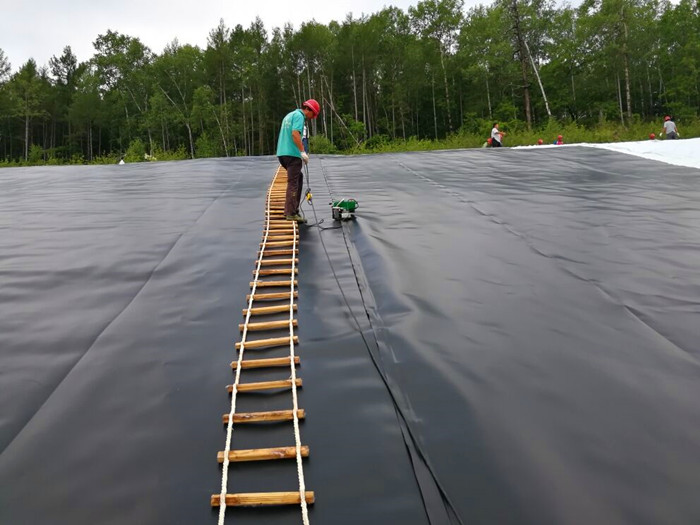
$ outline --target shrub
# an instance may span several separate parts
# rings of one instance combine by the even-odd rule
[[[377,134],[368,139],[364,144],[364,149],[369,150],[374,150],[382,148],[389,143],[389,136],[381,134]]]
[[[31,144],[28,154],[28,163],[34,165],[43,163],[43,159],[44,151],[42,147],[36,144]]]
[[[338,152],[338,150],[334,144],[324,135],[315,135],[310,137],[309,144],[309,148],[311,153],[320,154],[333,154]]]
[[[181,144],[176,150],[172,151],[164,151],[158,147],[154,147],[152,155],[159,161],[185,160],[189,158],[189,155],[184,145]]]
[[[210,138],[206,131],[196,139],[195,146],[195,156],[198,158],[207,158],[220,156],[218,144],[218,140]]]
[[[124,156],[125,162],[140,162],[144,161],[146,150],[145,144],[141,141],[140,137],[132,140]]]

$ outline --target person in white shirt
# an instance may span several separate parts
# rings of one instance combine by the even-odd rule
[[[502,138],[505,134],[505,132],[501,132],[498,128],[499,124],[497,122],[493,124],[493,128],[491,134],[491,147],[502,147]]]

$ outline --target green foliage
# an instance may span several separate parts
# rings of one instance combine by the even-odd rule
[[[154,148],[152,155],[154,157],[159,161],[163,161],[184,160],[190,157],[189,156],[184,145],[180,145],[177,149],[173,150],[164,151],[157,147]]]
[[[351,114],[346,114],[341,117],[340,122],[341,126],[337,133],[338,135],[336,138],[335,143],[339,150],[344,150],[358,147],[364,139],[366,130],[363,123],[354,119]]]
[[[91,164],[105,165],[112,164],[117,164],[120,160],[121,157],[115,154],[111,154],[109,155],[101,156],[97,156],[93,157]]]
[[[310,137],[309,142],[309,149],[311,153],[320,154],[334,154],[338,152],[338,150],[332,142],[326,137],[322,135],[316,135]]]
[[[212,138],[205,132],[197,138],[195,148],[197,158],[202,158],[215,157],[219,155],[218,150],[219,152],[218,144],[216,140]]]
[[[494,122],[503,122],[517,119],[517,115],[518,113],[517,109],[511,100],[506,99],[500,102],[497,108],[495,109],[493,114],[494,118]]]
[[[43,162],[44,152],[43,148],[37,144],[33,144],[29,149],[28,162],[31,165],[39,164]]]
[[[124,158],[125,162],[141,162],[145,160],[146,150],[145,145],[140,138],[136,138],[130,142],[129,146],[126,151]]]
[[[389,136],[382,134],[378,134],[368,139],[364,144],[364,149],[369,151],[376,150],[381,150],[385,145],[389,143]]]

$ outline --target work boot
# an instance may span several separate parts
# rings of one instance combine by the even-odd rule
[[[293,215],[290,215],[285,217],[286,220],[299,222],[300,223],[305,223],[306,221],[303,217],[297,214]]]

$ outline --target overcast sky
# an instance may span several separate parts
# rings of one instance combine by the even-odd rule
[[[302,22],[313,20],[326,24],[332,20],[343,21],[349,12],[356,18],[363,14],[374,14],[387,5],[393,5],[407,11],[409,6],[416,5],[418,0],[314,0],[292,1],[270,0],[127,0],[114,1],[88,0],[28,0],[20,1],[0,0],[0,46],[11,63],[13,73],[30,58],[34,58],[39,66],[46,65],[52,56],[60,56],[65,46],[69,45],[80,62],[92,57],[94,53],[93,43],[99,35],[111,30],[138,38],[154,52],[159,53],[176,37],[180,43],[206,47],[208,35],[222,17],[228,28],[240,24],[247,28],[256,16],[260,17],[269,33],[272,28],[281,27],[288,21],[298,28]],[[490,4],[491,0],[464,0],[467,7],[481,3]]]

